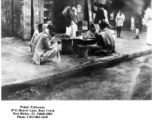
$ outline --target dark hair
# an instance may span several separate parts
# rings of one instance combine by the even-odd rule
[[[95,25],[96,24],[92,23],[90,24],[90,28],[95,27]]]
[[[99,24],[101,30],[102,30],[107,27],[108,28],[109,28],[109,24],[107,22],[103,21]]]
[[[54,25],[50,25],[50,24],[46,27],[50,30],[48,31],[56,32],[57,30],[57,29]]]
[[[46,27],[49,29],[49,33],[52,37],[55,36],[57,28],[53,25],[50,25],[50,24]]]
[[[42,29],[43,24],[38,24],[38,29]]]

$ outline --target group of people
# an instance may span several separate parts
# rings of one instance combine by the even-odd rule
[[[58,43],[54,41],[54,37],[56,29],[56,27],[49,21],[45,24],[38,24],[37,29],[34,33],[30,43],[30,46],[33,57],[33,61],[37,64],[40,64],[48,60],[55,61],[58,63],[61,61],[60,54],[58,48]],[[115,52],[115,40],[116,36],[114,31],[110,29],[111,24],[109,24],[107,12],[105,4],[97,4],[96,6],[96,10],[92,11],[95,13],[94,23],[93,21],[90,25],[90,30],[87,32],[85,37],[96,37],[97,41],[96,45],[100,49],[92,49],[93,54],[94,53],[99,53],[104,50],[106,50],[110,54]],[[141,27],[142,23],[143,24],[147,26],[147,43],[148,45],[152,45],[152,33],[151,35],[152,27],[152,10],[149,6],[145,12],[144,18],[143,20],[140,13],[138,13],[134,14],[131,18],[131,30],[133,31],[135,27],[135,38],[133,39],[139,39],[139,31]],[[62,14],[65,18],[66,22],[66,35],[70,36],[70,38],[74,38],[77,37],[76,34],[78,29],[77,26],[78,23],[77,10],[74,6],[68,6],[63,10]],[[116,21],[117,33],[117,37],[121,37],[121,32],[125,19],[125,15],[120,11],[119,11],[116,16],[115,21]]]
[[[59,43],[55,42],[54,38],[56,30],[56,27],[49,21],[45,24],[39,24],[37,27],[37,28],[34,33],[30,42],[30,48],[32,55],[34,63],[39,65],[42,64],[43,62],[50,61],[59,63],[61,61],[60,54],[58,48],[58,44]]]
[[[135,35],[134,39],[139,39],[139,33],[142,27],[142,25],[145,25],[147,28],[147,33],[146,44],[148,45],[152,45],[152,33],[151,35],[152,27],[152,8],[149,6],[145,11],[144,15],[142,18],[142,13],[139,11],[134,12],[134,13],[131,17],[131,25],[130,29],[131,31],[135,31]],[[120,37],[122,26],[123,28],[123,24],[125,20],[125,15],[120,11],[119,11],[116,17],[117,34],[117,37]]]
[[[134,39],[139,39],[139,30],[141,29],[142,23],[142,18],[141,13],[137,12],[135,12],[131,17],[131,25],[130,30],[133,31],[135,30],[135,35]],[[125,19],[125,15],[120,11],[119,11],[116,16],[115,22],[116,20],[117,33],[117,37],[120,38],[121,36],[120,37],[122,29],[122,28],[124,24]]]
[[[99,29],[101,29],[97,32],[95,31],[97,31],[95,26],[93,22],[91,25],[91,29],[88,31],[87,36],[91,37],[90,36],[90,35],[93,36],[94,34],[95,38],[96,36],[97,42],[95,45],[91,46],[90,50],[88,54],[90,55],[105,56],[109,55],[113,53],[115,53],[115,33],[114,31],[110,29],[110,27],[108,23],[104,21],[102,21],[99,25]]]
[[[83,35],[83,38],[88,37],[96,37],[97,41],[97,44],[96,44],[100,49],[95,50],[93,49],[89,49],[93,52],[91,53],[96,53],[98,51],[103,52],[102,50],[106,50],[108,54],[109,53],[113,53],[115,50],[114,38],[115,39],[113,32],[114,34],[114,31],[110,30],[110,26],[109,24],[107,12],[105,4],[99,4],[94,3],[97,7],[98,5],[97,10],[92,11],[96,14],[95,16],[94,23],[93,21],[90,25],[90,30],[87,31],[85,35]],[[74,38],[78,36],[76,36],[77,29],[77,25],[78,21],[77,12],[76,8],[73,6],[72,5],[65,7],[66,8],[62,11],[62,15],[65,17],[66,23],[66,30],[65,34],[70,36],[70,38]],[[97,48],[96,46],[95,48]]]

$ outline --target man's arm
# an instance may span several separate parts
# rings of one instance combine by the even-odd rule
[[[68,9],[70,9],[70,6],[67,6],[67,8],[66,6],[62,12],[62,15],[64,16],[68,15],[67,14]]]
[[[51,50],[53,48],[50,48],[51,43],[49,37],[44,36],[43,39],[43,41],[47,50]]]
[[[97,2],[93,2],[94,6],[102,8],[100,7],[102,7],[106,9],[107,5],[105,4],[104,4]]]

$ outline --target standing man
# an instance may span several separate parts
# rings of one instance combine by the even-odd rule
[[[35,51],[33,57],[33,61],[37,64],[39,65],[44,62],[52,60],[50,61],[54,61],[58,63],[61,61],[60,54],[58,50],[58,45],[56,41],[55,43],[52,39],[55,34],[55,32],[56,28],[52,25],[48,25],[47,29],[41,34],[40,39],[39,38],[37,45],[36,43]]]
[[[108,23],[109,25],[108,14],[107,9],[107,5],[105,0],[101,1],[94,0],[93,5],[93,12],[95,13],[94,16],[95,14],[94,23],[96,27],[98,33],[100,29],[99,24],[104,21]]]
[[[135,38],[133,39],[139,39],[139,32],[141,28],[142,23],[142,19],[141,14],[137,12],[134,16],[135,24]]]
[[[99,24],[101,30],[98,35],[101,37],[98,38],[97,45],[104,47],[102,48],[105,49],[110,53],[116,52],[115,51],[115,37],[113,35],[114,33],[109,29],[109,25],[105,22],[101,22],[100,25]]]
[[[68,35],[72,38],[75,38],[76,37],[76,33],[78,28],[77,27],[78,20],[77,13],[77,9],[76,8],[71,6],[67,6],[67,8],[66,6],[62,13],[64,16],[66,20],[66,35]]]
[[[146,9],[144,17],[144,23],[143,24],[147,26],[147,37],[146,44],[151,46],[152,44],[152,8],[150,6]]]
[[[125,19],[125,17],[123,13],[119,10],[118,14],[117,12],[116,21],[117,33],[117,37],[119,37],[120,39],[121,32]]]

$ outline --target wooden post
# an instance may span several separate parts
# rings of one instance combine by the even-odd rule
[[[93,21],[92,12],[91,0],[87,0],[88,8],[89,21],[88,19],[89,23],[90,26],[90,22],[92,22]]]
[[[31,0],[31,37],[33,35],[34,31],[34,13],[33,4],[33,0]]]
[[[11,14],[10,12],[11,16],[11,27],[10,36],[14,36],[14,0],[11,0]]]

